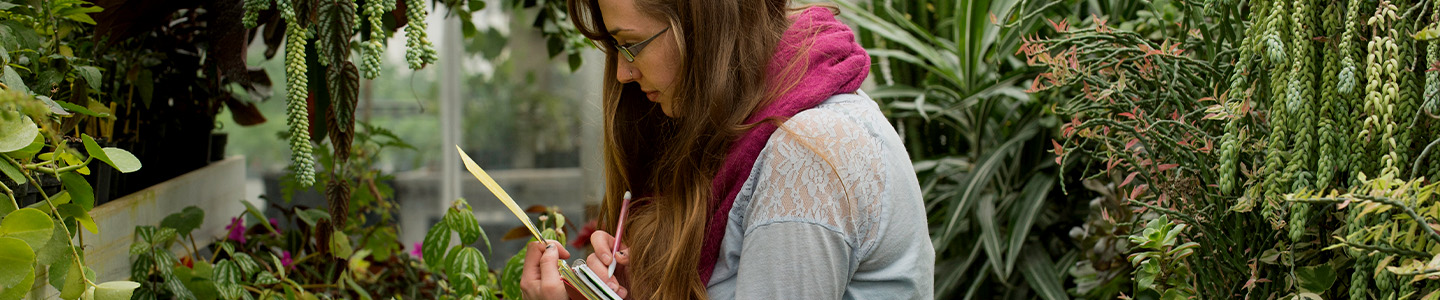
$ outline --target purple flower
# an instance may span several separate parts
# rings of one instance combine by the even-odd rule
[[[243,215],[239,217],[233,217],[230,224],[225,227],[229,233],[227,239],[236,241],[243,245],[246,241],[244,233],[246,228],[244,225],[244,220]]]
[[[282,266],[288,269],[288,270],[292,270],[294,269],[293,262],[290,252],[287,251],[283,251],[282,254],[281,262]]]
[[[422,244],[418,242],[416,242],[412,251],[411,252],[412,255],[417,258],[421,258],[423,257]]]

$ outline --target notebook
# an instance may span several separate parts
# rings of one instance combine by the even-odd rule
[[[620,300],[621,298],[601,280],[597,273],[593,272],[585,263],[583,259],[575,259],[573,268],[563,260],[558,261],[558,270],[562,278],[571,289],[572,296],[577,294],[589,300]],[[537,240],[545,240],[529,220],[527,216],[504,190],[500,188],[499,184],[482,169],[466,154],[456,145],[457,149],[462,160],[469,172],[486,186],[529,230]]]

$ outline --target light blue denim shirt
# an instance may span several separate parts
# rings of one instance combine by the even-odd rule
[[[915,172],[900,137],[868,96],[861,92],[833,96],[818,106],[795,115],[771,136],[734,202],[715,269],[707,290],[711,299],[933,299],[934,250],[929,237],[924,206]]]

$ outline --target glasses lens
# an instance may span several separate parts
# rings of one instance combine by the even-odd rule
[[[619,48],[617,47],[618,52],[629,62],[633,62],[634,60],[634,54],[628,49],[623,48]]]

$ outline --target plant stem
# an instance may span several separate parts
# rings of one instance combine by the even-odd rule
[[[72,253],[76,263],[76,266],[83,267],[84,265],[83,261],[72,243],[72,239],[68,237],[73,235],[63,223],[63,218],[60,218],[60,213],[43,189],[43,188],[35,178],[28,173],[22,173],[36,188],[41,195],[44,201],[51,209],[54,214],[62,223],[60,227],[66,232],[66,241]],[[85,283],[91,286],[99,286],[83,276],[80,276]],[[7,156],[0,155],[0,157],[4,157],[9,162],[16,165],[20,165],[15,160]]]

